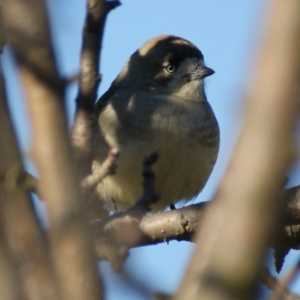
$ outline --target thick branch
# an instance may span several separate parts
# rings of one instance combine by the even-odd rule
[[[1,266],[0,277],[0,298],[3,299],[60,299],[55,281],[54,273],[50,261],[47,249],[47,244],[37,220],[28,191],[24,185],[24,173],[21,158],[12,124],[7,106],[5,84],[2,74],[2,70],[0,67],[0,167],[0,262]],[[15,296],[8,296],[8,292]],[[11,280],[15,280],[14,285]]]
[[[38,0],[6,0],[2,2],[5,9],[5,19],[12,48],[17,60],[25,90],[32,124],[34,145],[32,152],[41,177],[41,196],[46,202],[51,224],[50,234],[52,255],[62,294],[63,299],[101,299],[100,284],[86,218],[86,208],[80,198],[80,192],[70,144],[64,107],[64,89],[63,82],[59,77],[56,66],[54,54],[51,45],[47,14],[44,1]]]
[[[295,149],[294,132],[299,109],[300,39],[300,2],[296,0],[283,1],[277,0],[271,2],[269,22],[259,63],[255,72],[256,76],[248,107],[248,111],[244,128],[234,152],[228,169],[217,193],[216,198],[207,210],[203,220],[203,224],[196,237],[197,246],[188,268],[186,275],[175,299],[224,299],[253,299],[256,281],[268,247],[273,237],[274,228],[278,222],[279,214],[278,196],[283,182],[282,178],[292,160]]]
[[[114,239],[116,244],[122,247],[124,246],[129,248],[156,244],[174,240],[179,241],[193,241],[193,237],[202,222],[204,210],[210,202],[203,202],[178,209],[160,213],[148,214],[141,218],[137,218],[135,212],[130,210],[124,213],[117,214],[111,217],[105,222],[104,228],[102,223],[98,222],[94,222],[92,226],[95,232],[96,240],[100,240],[102,236],[109,236]],[[277,236],[276,244],[278,240],[290,249],[300,249],[299,236],[300,238],[300,227],[299,223],[300,211],[300,198],[298,195],[300,190],[300,186],[295,186],[284,191],[280,200],[286,207],[284,211],[283,216],[286,220],[283,227],[280,228],[274,227],[274,236]],[[273,242],[271,245],[276,246]]]

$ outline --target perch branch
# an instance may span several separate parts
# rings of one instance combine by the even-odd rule
[[[106,220],[105,228],[102,227],[103,223],[96,222],[92,224],[95,233],[96,239],[101,238],[104,229],[104,235],[108,235],[107,229],[110,235],[112,235],[116,241],[116,244],[129,248],[156,244],[174,240],[179,241],[193,241],[193,237],[202,222],[204,209],[212,202],[210,201],[187,206],[179,209],[158,213],[144,215],[138,221],[135,214],[132,215],[130,209],[129,211],[114,215]],[[284,226],[280,228],[274,227],[274,235],[281,238],[277,239],[289,249],[294,249],[298,250],[300,247],[299,239],[300,235],[300,223],[298,226],[300,211],[300,197],[297,196],[300,190],[300,186],[296,186],[285,190],[280,200],[287,207],[283,216],[286,216]],[[124,237],[124,232],[132,232],[131,239]],[[277,240],[275,242],[270,245],[276,246]]]

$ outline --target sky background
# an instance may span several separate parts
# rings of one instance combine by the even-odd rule
[[[147,40],[161,34],[174,34],[189,40],[200,48],[205,57],[206,65],[217,72],[206,80],[206,93],[218,119],[221,131],[221,143],[219,157],[211,178],[196,202],[208,200],[212,198],[225,170],[243,124],[245,101],[251,80],[255,76],[254,65],[260,47],[265,14],[268,9],[268,1],[256,0],[233,0],[229,1],[211,0],[123,0],[122,5],[109,14],[106,26],[101,57],[101,68],[102,80],[99,91],[99,96],[106,91],[112,81],[120,71],[128,57]],[[139,289],[130,288],[122,278],[111,271],[107,263],[100,264],[107,287],[107,299],[130,299],[153,299],[148,291],[159,290],[169,293],[175,292],[181,280],[193,249],[193,244],[185,242],[171,242],[166,244],[130,250],[130,256],[126,263],[126,271]],[[82,31],[85,13],[85,0],[48,0],[53,40],[59,69],[63,77],[78,74]],[[8,84],[10,107],[17,133],[27,165],[32,171],[33,167],[27,155],[31,143],[30,126],[22,92],[10,52],[6,47],[2,59],[3,66]],[[68,117],[71,125],[75,107],[74,102],[78,85],[74,83],[67,88],[67,99]],[[282,274],[288,271],[299,258],[297,251],[292,251],[285,263]],[[299,184],[299,161],[290,171],[290,185]],[[291,286],[294,291],[300,291],[298,280]],[[39,204],[39,210],[43,215],[43,207]]]

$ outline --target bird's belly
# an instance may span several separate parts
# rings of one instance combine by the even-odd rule
[[[120,148],[120,156],[118,160],[118,166],[116,174],[106,177],[99,186],[99,191],[101,196],[107,203],[109,209],[112,197],[116,203],[118,210],[123,210],[134,204],[141,197],[143,192],[142,185],[143,180],[142,173],[142,164],[145,157],[155,150],[159,150],[159,159],[153,167],[154,172],[156,176],[155,187],[157,192],[160,193],[160,198],[157,203],[152,206],[152,209],[157,210],[163,209],[172,203],[175,203],[182,200],[185,201],[192,199],[201,191],[207,180],[213,168],[217,154],[217,149],[202,146],[198,143],[194,142],[178,141],[174,142],[171,138],[163,138],[153,142],[143,141],[138,141],[132,142]]]

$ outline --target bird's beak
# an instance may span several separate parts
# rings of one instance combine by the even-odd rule
[[[201,68],[199,72],[200,77],[201,75],[201,79],[205,79],[204,78],[212,75],[216,72],[214,70],[208,67],[205,66],[201,67]]]
[[[201,80],[215,73],[216,72],[212,69],[205,66],[198,66],[196,70],[192,71],[189,75],[190,80],[197,80],[201,79]]]

